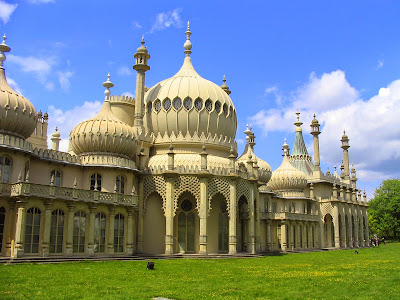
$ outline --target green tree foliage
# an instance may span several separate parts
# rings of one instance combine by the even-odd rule
[[[369,225],[371,234],[376,233],[380,236],[399,238],[400,236],[400,179],[391,179],[389,180],[385,180],[381,183],[380,187],[375,190],[374,198],[369,201]]]

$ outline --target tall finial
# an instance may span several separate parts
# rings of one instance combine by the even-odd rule
[[[300,120],[300,113],[298,109],[297,109],[296,113],[297,117],[296,116],[297,120],[294,124],[296,127],[295,131],[297,132],[298,131],[302,131],[301,125],[303,124]]]
[[[288,157],[289,155],[289,144],[288,146],[287,141],[285,137],[284,144],[282,145],[283,155],[284,157]]]
[[[145,43],[144,39],[144,35],[142,35],[142,38],[141,43],[143,47]]]
[[[6,59],[4,52],[8,52],[12,49],[7,45],[6,45],[5,41],[7,37],[6,38],[6,34],[4,34],[3,37],[3,41],[0,45],[0,68],[3,68],[3,64]]]
[[[185,33],[187,38],[184,44],[185,51],[183,52],[187,55],[185,56],[190,56],[191,52],[192,44],[190,40],[190,37],[192,33],[191,33],[189,25],[189,20],[188,22],[187,31]]]
[[[103,86],[107,88],[106,89],[104,93],[105,93],[106,97],[106,99],[108,99],[110,95],[110,90],[108,90],[114,86],[114,85],[110,80],[110,75],[108,72],[107,79],[104,83],[103,81]]]

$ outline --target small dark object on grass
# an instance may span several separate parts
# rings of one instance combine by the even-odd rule
[[[154,262],[148,262],[147,267],[148,270],[154,270]]]
[[[355,254],[358,254],[358,251],[356,249]]]

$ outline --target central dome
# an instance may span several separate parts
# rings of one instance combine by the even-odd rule
[[[156,138],[155,143],[163,141],[173,142],[179,140],[179,136],[193,143],[197,141],[211,145],[218,140],[218,143],[225,145],[228,151],[234,143],[237,125],[237,118],[235,108],[232,101],[226,91],[214,83],[201,77],[194,68],[191,61],[190,55],[191,44],[189,39],[190,33],[189,28],[186,34],[188,38],[185,44],[186,54],[182,67],[174,76],[158,83],[150,89],[145,96],[145,102],[146,108],[145,121],[148,129],[154,133]]]

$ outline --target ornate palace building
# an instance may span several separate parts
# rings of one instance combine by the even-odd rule
[[[0,47],[0,252],[2,256],[16,257],[31,256],[102,256],[144,254],[174,254],[189,253],[203,255],[220,253],[233,254],[240,252],[253,253],[331,248],[348,248],[368,246],[368,225],[366,197],[356,186],[356,171],[349,168],[349,138],[342,135],[343,162],[340,175],[321,172],[319,150],[319,122],[314,118],[311,122],[314,150],[313,160],[308,153],[303,138],[299,112],[295,123],[295,142],[291,152],[285,140],[281,167],[272,172],[269,164],[255,155],[255,136],[250,126],[244,131],[247,142],[243,154],[238,158],[236,141],[237,117],[230,90],[225,81],[219,86],[201,77],[194,69],[191,59],[191,33],[188,25],[186,33],[185,56],[182,67],[174,76],[158,83],[148,90],[145,86],[145,74],[150,69],[148,62],[150,56],[143,40],[134,57],[137,61],[133,67],[137,72],[136,98],[112,95],[110,90],[114,85],[109,78],[102,84],[106,88],[104,102],[99,113],[94,117],[77,125],[70,133],[68,153],[59,151],[60,134],[56,130],[51,137],[51,150],[47,146],[48,115],[39,111],[25,98],[14,91],[7,82],[3,64],[10,49],[4,40]]]

